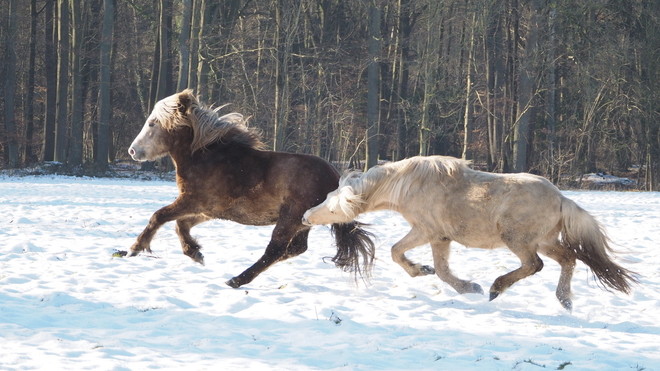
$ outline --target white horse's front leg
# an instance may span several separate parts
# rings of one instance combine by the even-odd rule
[[[393,261],[397,263],[412,277],[434,274],[435,272],[433,268],[429,266],[414,263],[405,257],[405,252],[411,249],[426,243],[428,242],[423,234],[413,227],[413,229],[403,238],[392,247],[391,252]]]
[[[483,294],[484,292],[482,288],[479,284],[457,278],[451,271],[448,264],[451,240],[443,237],[442,239],[431,242],[432,252],[433,252],[434,264],[436,273],[440,279],[454,288],[459,294],[472,293],[476,293]]]

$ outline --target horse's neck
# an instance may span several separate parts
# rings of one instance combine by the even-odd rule
[[[361,213],[365,213],[370,212],[388,209],[389,210],[397,210],[399,200],[392,196],[390,190],[380,184],[377,182],[369,186],[369,189],[366,189],[364,193],[364,200],[365,202],[362,207]]]
[[[177,169],[192,161],[192,154],[191,150],[192,138],[186,135],[182,135],[176,137],[173,141],[169,153]]]

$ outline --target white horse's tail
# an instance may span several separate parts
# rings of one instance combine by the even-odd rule
[[[609,245],[610,241],[601,224],[586,211],[571,200],[564,197],[561,204],[562,222],[561,242],[566,247],[575,251],[579,260],[586,264],[605,289],[614,289],[629,295],[632,283],[638,283],[637,274],[620,266],[614,262],[611,256],[613,251]]]

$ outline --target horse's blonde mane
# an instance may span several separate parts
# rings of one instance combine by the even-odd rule
[[[152,113],[165,129],[171,131],[178,127],[185,126],[192,128],[193,138],[191,145],[191,152],[202,150],[211,144],[218,142],[226,143],[233,142],[243,144],[256,149],[263,149],[264,145],[261,141],[259,132],[246,126],[243,114],[233,112],[219,117],[218,111],[227,105],[213,109],[205,106],[192,94],[192,90],[187,89],[182,92],[163,99],[157,103]]]
[[[351,204],[368,203],[372,199],[387,199],[393,202],[404,199],[409,190],[420,188],[412,186],[414,182],[440,182],[447,177],[452,177],[467,168],[471,162],[451,157],[441,156],[415,157],[374,167],[361,175],[350,173],[341,177],[339,187],[350,186],[355,194],[360,196],[359,202],[353,199]]]

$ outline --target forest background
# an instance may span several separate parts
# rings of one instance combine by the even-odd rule
[[[105,167],[110,163],[127,158],[127,149],[157,100],[189,87],[207,104],[232,104],[225,111],[236,111],[250,117],[249,124],[260,129],[270,149],[315,154],[344,167],[373,166],[377,160],[396,160],[416,155],[451,155],[472,160],[477,168],[499,172],[529,171],[557,181],[590,172],[621,174],[637,179],[639,189],[658,190],[660,171],[660,3],[656,0],[129,0],[0,0],[1,82],[0,168],[16,168],[54,161],[74,167],[87,166]]]

